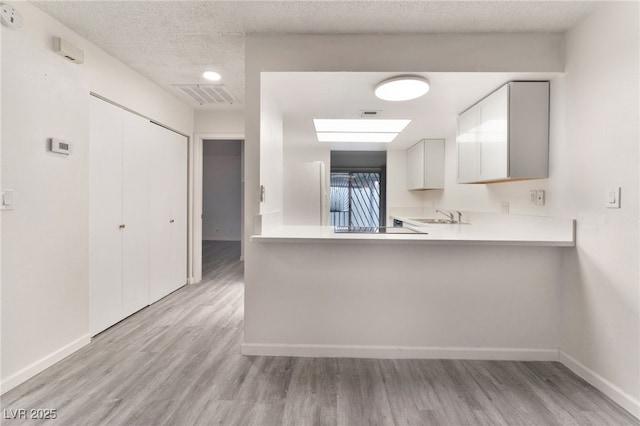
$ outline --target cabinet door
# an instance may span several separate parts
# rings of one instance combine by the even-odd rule
[[[119,229],[122,223],[122,158],[123,110],[92,96],[90,102],[90,267],[89,299],[90,335],[95,335],[123,318],[122,307],[122,254],[122,235],[125,229]]]
[[[425,146],[424,141],[420,141],[412,147],[407,150],[407,190],[424,189],[425,179],[425,166],[424,162],[425,158]]]
[[[149,133],[151,124],[148,120],[123,110],[124,117],[123,124],[123,222],[126,226],[123,233],[123,304],[124,318],[149,304],[149,216],[150,212],[149,179]]]
[[[462,183],[473,182],[478,180],[479,168],[479,158],[478,151],[477,134],[480,123],[480,109],[477,105],[462,113],[458,118],[458,126],[456,143],[457,147],[458,163],[458,173],[457,182]]]
[[[479,103],[480,109],[480,125],[476,133],[476,137],[478,145],[479,163],[478,177],[480,181],[487,181],[491,180],[504,179],[508,177],[508,112],[509,105],[508,101],[509,91],[509,86],[505,85]]]
[[[445,142],[445,140],[424,140],[424,189],[444,189]]]
[[[151,163],[150,172],[150,301],[155,302],[186,283],[186,258],[187,244],[186,239],[187,179],[187,149],[186,138],[159,126],[153,124],[150,152]]]

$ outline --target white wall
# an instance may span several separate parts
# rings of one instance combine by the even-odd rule
[[[203,168],[203,240],[241,241],[241,147],[242,141],[217,141],[205,141],[204,145]]]
[[[16,209],[2,212],[2,392],[7,390],[88,342],[88,295],[89,145],[89,92],[92,91],[187,134],[193,131],[193,110],[26,2],[18,2],[15,6],[24,17],[24,26],[15,32],[2,27],[2,185],[16,191]],[[52,51],[52,36],[61,36],[85,51],[85,63],[80,65],[69,62]],[[67,139],[73,143],[72,155],[67,157],[49,153],[46,140],[51,137]]]
[[[550,190],[558,194],[558,213],[577,217],[577,246],[575,250],[565,251],[563,256],[562,331],[562,349],[568,357],[567,362],[633,412],[640,417],[640,338],[639,211],[638,207],[639,181],[639,24],[640,5],[636,2],[619,3],[615,1],[600,8],[566,35],[566,138],[555,154],[563,168]],[[622,186],[622,208],[617,211],[604,207],[605,187]]]
[[[201,134],[244,135],[244,110],[237,110],[198,110],[194,111],[194,133]]]

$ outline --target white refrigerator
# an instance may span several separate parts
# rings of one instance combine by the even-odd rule
[[[328,207],[329,203],[329,192],[327,186],[325,164],[321,161],[289,163],[284,176],[284,202],[283,221],[285,225],[328,225],[329,217]]]

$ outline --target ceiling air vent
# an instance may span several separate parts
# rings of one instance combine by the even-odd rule
[[[361,110],[360,113],[360,117],[363,118],[375,118],[379,117],[382,111],[380,110]]]
[[[191,99],[201,105],[222,104],[233,105],[241,102],[231,93],[231,92],[222,85],[184,84],[186,85],[173,85],[179,90]]]

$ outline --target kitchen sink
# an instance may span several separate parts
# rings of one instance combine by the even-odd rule
[[[445,219],[433,218],[414,218],[408,220],[412,221],[429,224],[450,224],[451,222]]]
[[[421,230],[408,227],[397,227],[375,226],[335,226],[334,231],[336,233],[366,233],[389,234],[426,234],[428,233]]]
[[[407,219],[410,221],[422,223],[427,224],[468,224],[464,222],[459,223],[457,222],[452,222],[446,219],[434,218],[414,218],[412,219]]]

